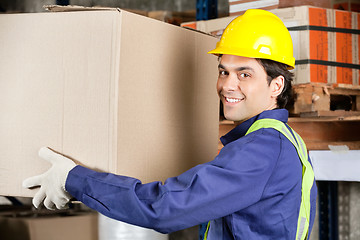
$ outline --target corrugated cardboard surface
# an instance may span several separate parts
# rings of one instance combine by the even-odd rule
[[[0,112],[0,195],[23,196],[32,196],[34,191],[22,189],[21,183],[24,178],[39,174],[47,169],[50,165],[36,155],[40,146],[48,146],[69,156],[94,169],[133,176],[145,181],[162,180],[174,176],[199,163],[212,160],[217,150],[218,118],[218,100],[215,87],[217,76],[217,58],[206,53],[216,45],[216,38],[123,11],[103,11],[0,15]]]

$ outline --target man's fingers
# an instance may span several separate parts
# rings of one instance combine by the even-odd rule
[[[59,156],[59,154],[58,154],[46,147],[42,147],[42,149],[41,147],[38,153],[41,158],[53,164],[57,159]]]
[[[55,205],[49,197],[46,197],[44,201],[44,205],[47,209],[51,210],[55,210]]]
[[[40,175],[28,178],[23,181],[23,186],[27,188],[35,187],[36,186],[40,186],[40,190],[36,194],[33,199],[33,204],[37,209],[42,202],[47,209],[55,209],[55,204],[58,209],[65,208],[70,198],[67,193],[65,189],[65,183],[68,172],[76,165],[72,160],[46,147],[42,147],[39,151],[39,156],[52,164],[52,167],[46,172]]]
[[[41,185],[42,175],[38,175],[38,176],[31,177],[24,180],[22,184],[24,188],[30,188],[34,187],[39,186]]]
[[[58,200],[54,202],[56,206],[57,209],[64,209],[68,208],[68,204],[69,200],[64,198],[58,198],[60,199],[56,199]]]
[[[33,204],[35,208],[39,208],[40,204],[42,203],[46,196],[45,192],[43,188],[40,188],[40,189],[35,195],[32,201]]]
[[[56,194],[57,197],[53,199],[52,200],[55,205],[56,205],[56,208],[61,209],[67,208],[67,203],[70,201],[71,197],[68,193],[64,192],[61,188],[54,190]]]

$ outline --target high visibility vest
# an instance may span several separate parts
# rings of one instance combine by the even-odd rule
[[[259,119],[252,124],[245,135],[260,129],[263,128],[273,128],[281,133],[293,144],[296,149],[302,164],[302,187],[301,202],[297,225],[296,240],[303,240],[307,238],[309,226],[310,218],[310,194],[314,181],[314,173],[311,165],[308,159],[308,155],[306,146],[304,142],[300,136],[292,129],[287,127],[284,123],[278,120],[274,119]],[[209,220],[204,236],[204,240],[207,240],[207,236],[209,231],[210,226],[210,222]]]

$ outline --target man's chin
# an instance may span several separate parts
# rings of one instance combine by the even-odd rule
[[[228,114],[224,114],[226,120],[237,122],[241,121],[243,120],[238,117]]]
[[[237,125],[245,121],[250,118],[252,117],[250,116],[238,116],[231,114],[225,112],[224,115],[225,119],[231,121],[232,121]]]

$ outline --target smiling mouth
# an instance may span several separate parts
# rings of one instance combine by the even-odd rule
[[[243,100],[245,99],[243,98],[233,98],[225,97],[224,95],[224,100],[225,98],[226,102],[231,103],[237,103],[242,101]]]

